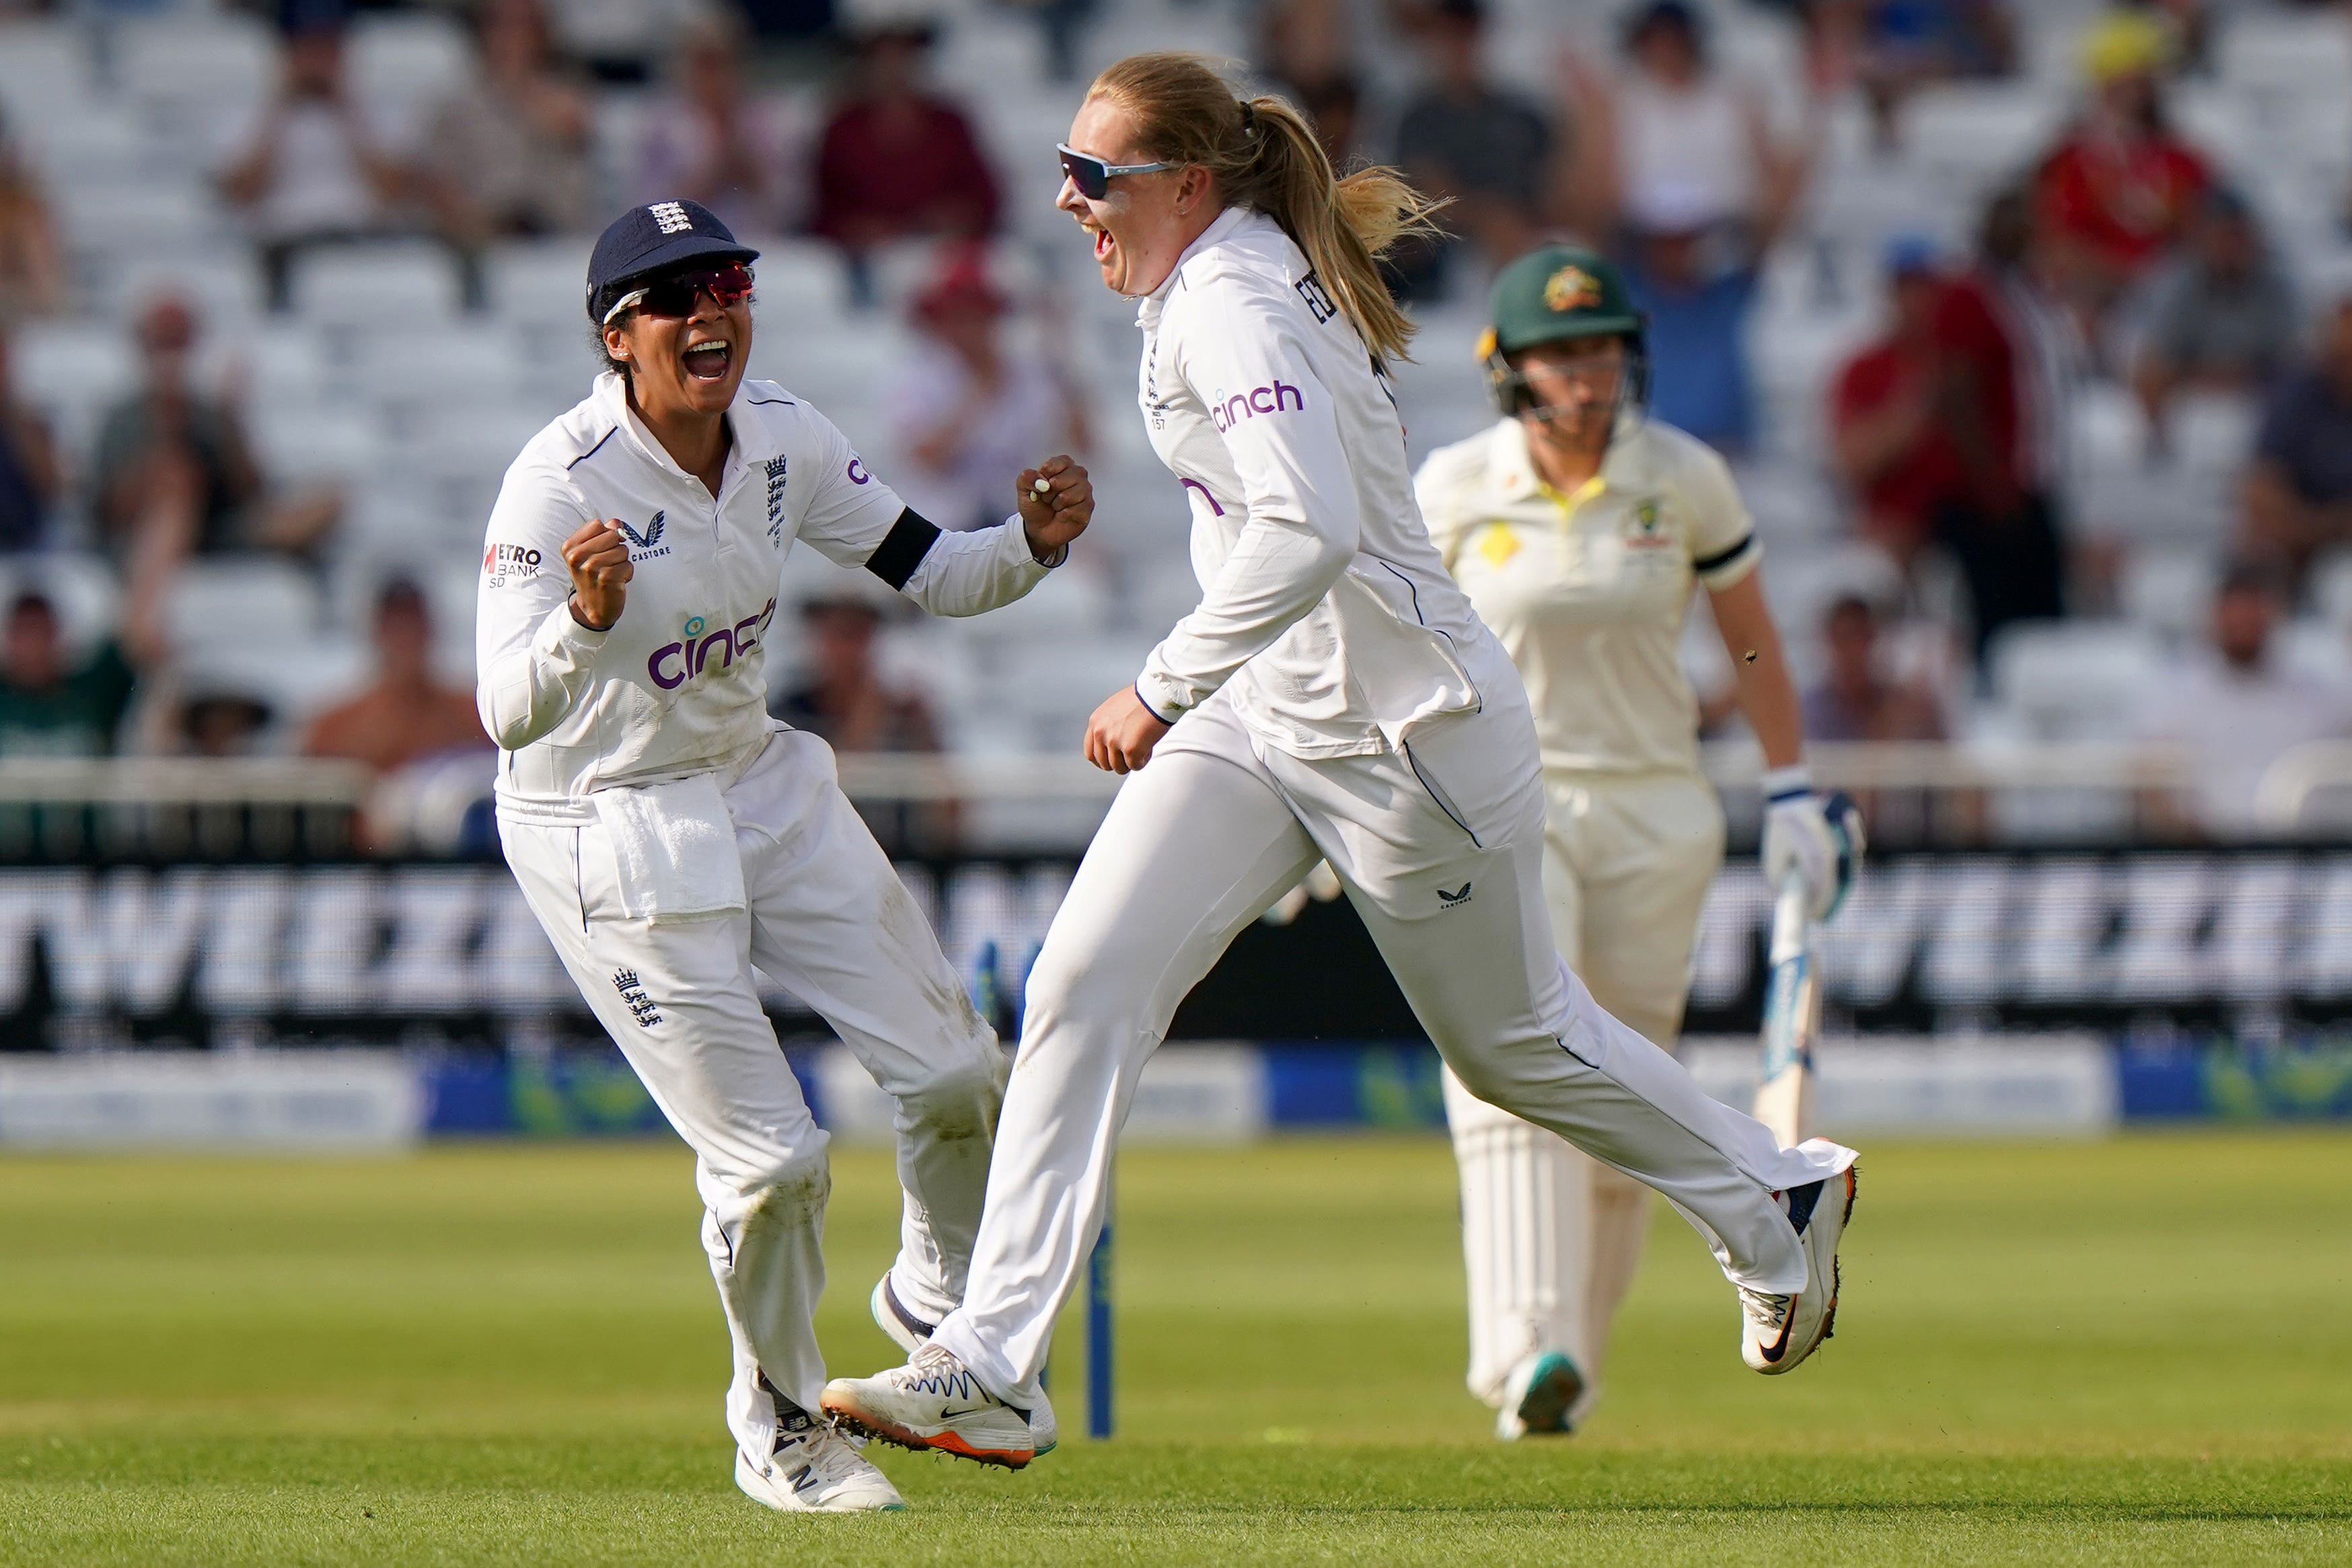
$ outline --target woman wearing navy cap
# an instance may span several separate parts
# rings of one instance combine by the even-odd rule
[[[679,200],[632,209],[605,230],[591,259],[586,304],[606,363],[587,398],[533,438],[507,474],[485,540],[478,640],[479,713],[499,747],[497,813],[509,862],[568,971],[696,1157],[703,1233],[735,1350],[727,1409],[741,1489],[776,1510],[845,1511],[903,1507],[892,1485],[845,1440],[810,1418],[825,1379],[810,1318],[824,1281],[818,1238],[829,1184],[824,1145],[761,1004],[755,968],[822,1015],[896,1101],[905,1211],[900,1255],[873,1291],[877,1321],[910,1350],[961,1297],[1006,1071],[994,1035],[971,1009],[929,926],[838,786],[828,747],[767,716],[764,653],[787,550],[801,538],[840,565],[862,566],[935,614],[975,614],[1022,597],[1064,558],[1093,511],[1086,471],[1061,455],[1017,476],[1017,513],[992,529],[947,535],[900,504],[826,418],[772,382],[746,381],[755,256],[699,204]]]

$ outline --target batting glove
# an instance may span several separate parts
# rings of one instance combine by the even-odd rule
[[[1808,769],[1801,765],[1767,771],[1763,782],[1767,801],[1760,855],[1768,883],[1777,890],[1792,873],[1801,879],[1813,921],[1824,921],[1836,912],[1849,892],[1865,845],[1862,819],[1855,802],[1842,790],[1825,797],[1813,791]]]

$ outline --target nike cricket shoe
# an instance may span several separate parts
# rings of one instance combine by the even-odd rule
[[[754,1500],[782,1512],[806,1511],[841,1513],[906,1510],[907,1504],[888,1479],[860,1454],[854,1441],[797,1412],[792,1428],[781,1434],[771,1457],[764,1464],[755,1464],[749,1454],[738,1449],[735,1478],[740,1489]]]
[[[887,1271],[874,1289],[868,1304],[874,1321],[886,1335],[912,1357],[929,1339],[937,1325],[926,1321],[905,1305],[893,1288],[890,1276]],[[1029,1409],[1028,1416],[1034,1455],[1044,1456],[1057,1446],[1057,1421],[1050,1403],[1042,1394],[1036,1406]]]
[[[1026,1466],[1037,1452],[1029,1416],[991,1395],[961,1362],[944,1347],[926,1343],[907,1364],[864,1379],[833,1379],[823,1392],[822,1407],[841,1427],[910,1449],[937,1451],[1014,1469]]]
[[[1515,1365],[1505,1383],[1496,1424],[1497,1437],[1509,1442],[1529,1435],[1567,1434],[1574,1431],[1570,1414],[1587,1386],[1581,1372],[1569,1356],[1555,1350],[1527,1354]]]
[[[1808,1264],[1808,1285],[1791,1296],[1738,1289],[1743,1311],[1742,1357],[1749,1367],[1766,1375],[1782,1375],[1801,1364],[1832,1333],[1839,1292],[1838,1245],[1853,1207],[1856,1191],[1856,1171],[1851,1167],[1836,1176],[1786,1191],[1783,1195],[1787,1212],[1799,1235]]]

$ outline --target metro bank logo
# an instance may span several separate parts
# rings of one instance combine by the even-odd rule
[[[1298,388],[1282,382],[1277,379],[1269,386],[1262,386],[1228,397],[1221,390],[1212,401],[1209,409],[1213,425],[1221,433],[1230,430],[1244,419],[1282,412],[1286,408],[1304,409],[1303,392]]]

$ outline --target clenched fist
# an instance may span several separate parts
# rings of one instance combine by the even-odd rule
[[[1051,457],[1036,468],[1024,471],[1016,481],[1018,510],[1032,554],[1041,562],[1049,560],[1087,528],[1093,512],[1093,494],[1087,470],[1067,455]],[[1041,492],[1037,487],[1041,479],[1046,487]]]
[[[596,631],[609,630],[621,616],[625,600],[625,586],[634,577],[627,543],[616,523],[600,518],[584,525],[563,541],[559,552],[572,578],[572,613],[583,625]]]

